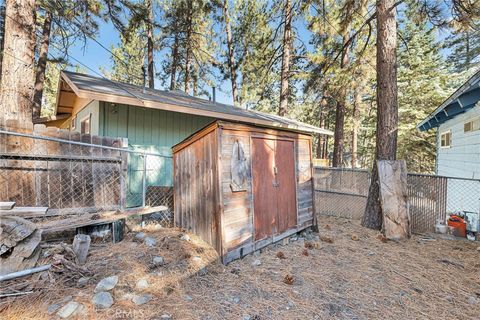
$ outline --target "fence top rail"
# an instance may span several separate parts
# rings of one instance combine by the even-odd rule
[[[314,165],[314,169],[326,170],[341,171],[361,172],[370,173],[370,170],[366,169],[352,168],[334,167],[315,166]]]
[[[44,136],[39,135],[35,135],[10,131],[0,130],[0,134],[3,134],[16,136],[29,138],[42,140],[69,144],[87,147],[92,147],[125,152],[132,153],[147,156],[157,156],[167,158],[172,158],[172,156],[163,154],[155,153],[144,151],[131,150],[126,148],[122,148],[106,146],[76,141],[67,140]]]
[[[480,182],[480,179],[468,178],[457,177],[438,175],[431,174],[413,173],[408,173],[408,175],[413,176],[427,177],[436,178],[443,178],[457,180],[462,180],[471,181]]]

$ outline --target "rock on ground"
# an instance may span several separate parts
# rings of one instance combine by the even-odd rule
[[[142,305],[148,302],[152,299],[152,295],[148,294],[143,294],[145,295],[134,295],[132,299],[132,302],[137,305]]]
[[[148,281],[145,279],[141,279],[137,281],[136,285],[136,289],[140,290],[147,289],[149,286]]]
[[[92,302],[94,306],[100,309],[104,309],[109,308],[113,305],[113,299],[110,293],[108,292],[99,292],[93,295]]]
[[[164,264],[164,258],[160,256],[156,256],[153,258],[153,262],[154,266],[163,266]]]
[[[144,242],[147,246],[152,247],[154,247],[155,246],[157,242],[155,238],[150,237],[146,237],[144,240]]]
[[[61,308],[59,310],[57,313],[57,314],[60,318],[65,319],[71,316],[77,309],[80,305],[79,303],[74,301],[71,301],[69,302]]]
[[[95,293],[103,291],[107,291],[111,290],[117,285],[118,281],[118,276],[111,276],[101,280],[97,285],[94,290]]]

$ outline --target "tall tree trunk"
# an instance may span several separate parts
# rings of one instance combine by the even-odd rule
[[[359,88],[357,87],[354,94],[353,114],[353,118],[352,141],[352,151],[351,164],[352,168],[356,168],[358,165],[358,133],[360,125],[360,115],[361,93]]]
[[[236,66],[234,57],[233,38],[231,29],[230,18],[228,7],[228,0],[224,0],[223,9],[225,23],[225,27],[227,39],[228,53],[228,61],[230,72],[231,85],[232,89],[233,104],[235,107],[238,103],[237,91],[237,87]]]
[[[4,51],[2,65],[1,87],[0,98],[0,126],[5,126],[7,119],[17,120],[20,125],[24,127],[31,126],[32,120],[34,73],[35,24],[34,20],[35,14],[35,0],[6,0],[6,9]]]
[[[188,19],[187,24],[187,30],[185,42],[186,47],[185,66],[185,92],[190,95],[190,91],[191,63],[191,53],[192,45],[191,47],[192,27],[193,29],[192,22],[192,5],[191,1],[187,1],[188,9],[187,15]]]
[[[280,101],[278,114],[281,116],[285,116],[287,114],[288,110],[289,84],[290,60],[290,50],[292,45],[291,32],[292,15],[291,0],[285,0],[285,13],[284,11],[285,18],[285,22],[283,42],[283,52],[282,57],[281,76]]]
[[[395,160],[396,156],[398,123],[397,86],[396,74],[397,70],[396,54],[397,40],[396,19],[395,0],[377,0],[376,6],[377,20],[377,103],[376,160]],[[372,176],[365,214],[362,219],[362,225],[369,228],[376,229],[380,229],[382,225],[383,221],[379,197],[379,185],[377,168],[375,160],[373,165]]]
[[[6,6],[2,5],[0,7],[0,77],[1,77],[2,71],[2,59],[4,47],[5,26],[5,21],[6,17],[5,12],[5,7]],[[0,79],[0,89],[1,87],[1,78]]]
[[[152,0],[146,0],[146,2],[148,13],[148,21],[146,26],[147,30],[147,55],[148,69],[149,87],[153,89],[154,87],[154,65],[153,50],[154,52],[153,43],[153,23],[154,19],[153,14],[153,7]]]
[[[324,95],[320,101],[319,116],[319,126],[322,128],[326,127],[325,126],[325,111],[327,104],[327,99]],[[324,159],[325,151],[324,153],[325,147],[325,141],[326,143],[325,135],[321,134],[320,134],[318,139],[317,150],[316,155],[318,159]]]
[[[33,119],[39,118],[41,114],[41,110],[46,68],[48,56],[50,35],[52,20],[52,16],[51,12],[47,10],[45,13],[45,17],[43,26],[41,42],[38,61],[37,63],[35,83],[33,99],[34,104],[33,109]]]
[[[333,159],[332,162],[333,167],[343,167],[344,140],[344,124],[346,104],[347,84],[342,84],[337,101],[336,114],[335,122],[334,143]],[[349,62],[349,48],[350,47],[346,46],[342,53],[341,65],[341,69],[346,68]],[[343,35],[343,44],[345,45],[348,40],[348,34]]]
[[[176,32],[175,34],[173,47],[172,48],[172,56],[171,71],[171,75],[170,90],[175,90],[176,88],[176,74],[178,63],[178,50],[179,44],[178,33]]]

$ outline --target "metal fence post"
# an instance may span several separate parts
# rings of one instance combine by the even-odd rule
[[[146,203],[146,183],[147,165],[147,156],[145,152],[143,154],[143,166],[142,185],[142,207],[145,207]]]

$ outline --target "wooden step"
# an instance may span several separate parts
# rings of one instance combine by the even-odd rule
[[[10,210],[15,206],[15,202],[0,202],[0,210]]]
[[[0,210],[0,217],[3,216],[15,216],[24,218],[41,217],[45,216],[47,214],[48,208],[49,207],[13,207],[12,209],[8,210]]]

